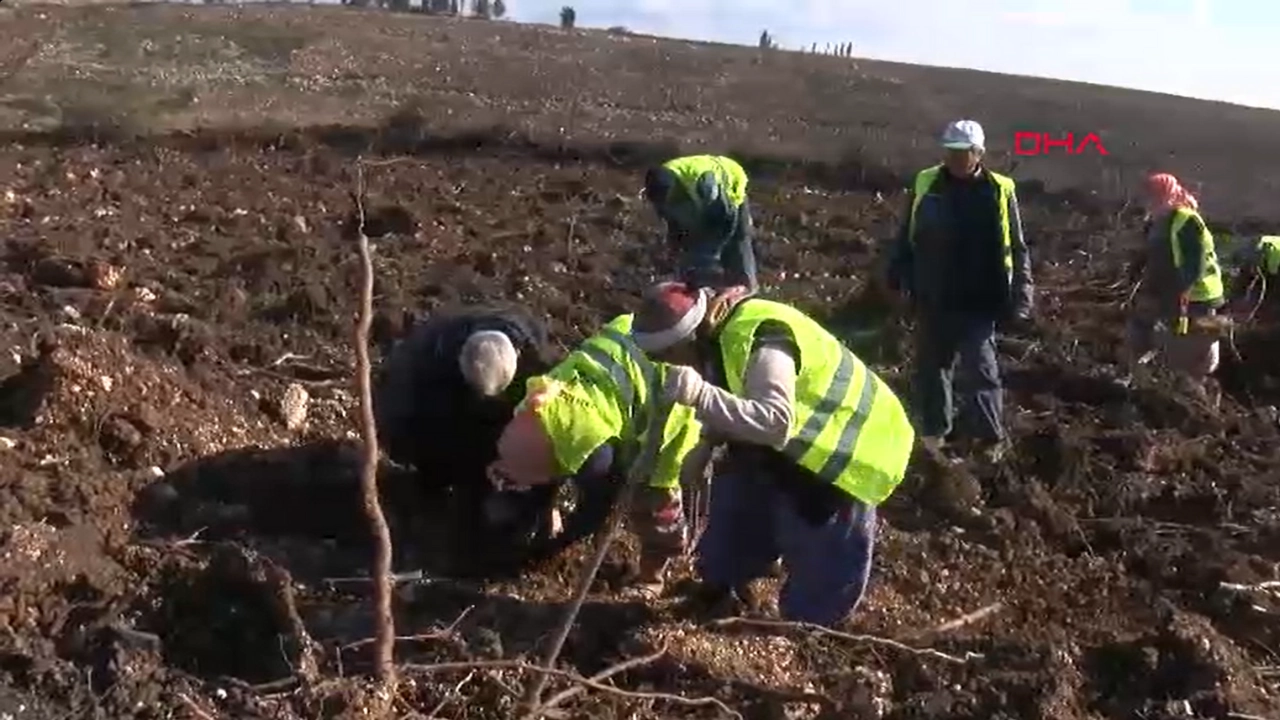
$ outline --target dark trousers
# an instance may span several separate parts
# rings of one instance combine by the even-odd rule
[[[916,331],[915,389],[920,435],[927,437],[945,437],[953,431],[953,419],[960,418],[960,431],[976,440],[1004,440],[1002,389],[995,341],[996,321],[992,318],[942,313],[922,315]],[[957,414],[955,395],[960,399]],[[958,381],[958,393],[952,386]]]
[[[757,267],[753,244],[753,224],[748,202],[744,201],[739,208],[733,233],[727,238],[712,236],[688,237],[680,256],[678,274],[681,281],[704,287],[718,287],[744,285],[754,291],[758,290]]]
[[[711,485],[710,514],[697,550],[697,570],[702,580],[715,587],[736,588],[768,574],[773,563],[781,556],[786,576],[779,595],[779,611],[785,620],[831,626],[840,624],[858,605],[867,587],[872,560],[876,522],[875,509],[849,497],[825,521],[815,524],[798,509],[795,496],[784,491],[778,481],[760,468],[754,472],[736,471],[719,472]]]

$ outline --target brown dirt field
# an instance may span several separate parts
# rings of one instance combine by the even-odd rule
[[[1003,340],[1015,450],[1002,465],[917,466],[885,514],[871,593],[848,630],[973,659],[961,665],[868,641],[714,628],[675,597],[644,606],[616,594],[625,547],[614,553],[571,638],[563,662],[585,674],[665,646],[664,658],[613,679],[619,687],[718,698],[747,718],[1280,718],[1280,595],[1225,586],[1280,580],[1280,377],[1267,324],[1238,338],[1243,361],[1226,358],[1221,409],[1203,408],[1156,373],[1125,389],[1112,383],[1123,327],[1120,252],[1132,244],[1140,219],[1119,204],[1125,185],[1162,161],[1203,183],[1211,221],[1233,229],[1280,221],[1274,207],[1280,114],[1081,85],[497,24],[328,9],[153,6],[5,9],[0,116],[11,133],[0,150],[0,602],[0,711],[13,718],[357,718],[372,618],[365,585],[325,581],[365,573],[370,550],[358,503],[351,345],[358,263],[345,233],[356,152],[400,158],[368,172],[375,216],[391,233],[375,244],[380,335],[393,337],[404,313],[488,298],[520,299],[545,312],[560,342],[570,346],[662,272],[647,248],[658,227],[635,198],[640,166],[674,147],[716,142],[742,156],[752,168],[763,279],[770,291],[819,315],[900,387],[908,329],[868,282],[898,213],[897,181],[930,158],[929,138],[953,113],[979,116],[992,135],[1052,119],[1096,123],[1117,140],[1105,168],[1079,157],[1023,166],[1025,218],[1040,288],[1037,328]],[[431,633],[466,615],[450,632],[397,645],[402,663],[527,657],[555,623],[581,560],[578,552],[511,582],[406,586],[396,600],[400,635]],[[398,707],[403,717],[505,718],[524,678],[515,672],[409,672]],[[441,521],[392,467],[382,477],[403,569],[437,568]],[[716,710],[586,693],[565,704],[565,718],[708,717]],[[938,515],[935,496],[977,495],[983,517],[959,527]],[[310,396],[305,421],[286,424],[279,400],[296,383]],[[953,630],[939,625],[999,601],[1001,610]],[[319,662],[319,683],[299,687],[293,676],[309,656]],[[130,137],[143,129],[187,130],[162,137]]]

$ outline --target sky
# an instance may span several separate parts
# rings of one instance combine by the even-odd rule
[[[1274,47],[1280,31],[1280,0],[792,0],[772,3],[765,0],[505,0],[510,18],[528,22],[557,22],[561,6],[574,5],[579,27],[625,26],[635,32],[754,45],[766,28],[782,48],[797,49],[852,41],[854,56],[919,64],[967,68],[1084,81],[1280,109],[1280,61]]]

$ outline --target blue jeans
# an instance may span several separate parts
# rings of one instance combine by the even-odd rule
[[[956,415],[953,384],[958,380],[961,386],[959,415],[964,431],[975,440],[1002,440],[1005,436],[1003,422],[1002,387],[995,340],[996,319],[961,315],[927,316],[921,316],[916,334],[915,387],[920,435],[941,438],[951,433]],[[958,363],[959,377],[955,377]]]
[[[713,586],[735,588],[768,574],[773,563],[781,556],[787,576],[778,600],[781,614],[786,620],[832,626],[844,620],[858,606],[867,586],[873,553],[876,518],[875,510],[854,499],[824,524],[813,525],[798,514],[792,497],[770,478],[758,473],[727,473],[716,477],[711,484],[710,515],[698,548],[697,569],[702,579]]]

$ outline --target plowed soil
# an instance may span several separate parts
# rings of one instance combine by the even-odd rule
[[[647,135],[584,122],[555,143],[515,129],[448,139],[430,105],[401,109],[388,123],[326,130],[211,130],[131,140],[118,124],[13,134],[0,149],[0,672],[0,711],[13,718],[359,717],[372,620],[366,575],[371,550],[359,503],[352,345],[358,265],[348,227],[357,152],[383,158],[365,171],[375,239],[379,346],[396,337],[408,316],[448,304],[502,298],[530,303],[569,347],[667,269],[651,251],[658,228],[636,197],[639,167],[669,150],[639,140],[682,131],[642,94],[629,122],[653,124]],[[719,625],[687,606],[688,582],[657,602],[640,603],[617,592],[627,546],[615,550],[566,647],[564,666],[589,676],[622,659],[665,650],[663,657],[607,680],[624,689],[717,699],[746,718],[1280,718],[1280,595],[1259,584],[1280,581],[1280,433],[1270,325],[1246,331],[1219,373],[1225,396],[1216,410],[1194,399],[1157,371],[1116,384],[1125,299],[1123,252],[1132,246],[1141,218],[1103,190],[1026,188],[1023,214],[1036,259],[1039,302],[1035,327],[1002,339],[1014,449],[1001,464],[919,462],[884,514],[871,593],[843,637]],[[900,209],[894,189],[928,146],[872,163],[815,163],[832,149],[809,137],[807,156],[749,156],[766,290],[819,316],[901,389],[910,358],[909,323],[872,281]],[[528,678],[517,670],[431,671],[433,661],[530,658],[558,619],[581,563],[581,548],[514,581],[406,584],[397,592],[398,658],[407,668],[397,711],[404,717],[506,718]],[[229,29],[233,10],[157,8],[23,11],[6,17],[27,37],[51,37],[10,76],[13,90],[51,81],[49,53],[86,45],[83,28],[191,41],[176,19]],[[445,35],[542,57],[531,44],[600,48],[592,77],[606,75],[607,37],[425,18],[299,10],[235,10],[259,38],[359,16],[387,37]],[[437,569],[447,521],[396,467],[384,467],[381,486],[397,540],[397,570]],[[586,691],[563,702],[563,717],[716,717],[717,707]],[[493,76],[492,103],[528,67],[496,50],[458,56],[442,45],[412,58]],[[757,53],[635,39],[700,68],[748,63]],[[758,139],[773,122],[799,144],[804,123],[770,108],[731,116]],[[1268,177],[1258,149],[1232,158],[1241,175],[1204,178],[1245,188]],[[345,42],[307,37],[283,56],[299,63]],[[539,125],[514,89],[507,113],[554,137],[559,114]],[[1263,212],[1243,201],[1214,220],[1242,228]],[[820,78],[834,58],[786,59]],[[990,112],[995,127],[1022,123],[1013,104]],[[982,509],[963,523],[944,511],[961,499]],[[739,95],[723,117],[768,98]],[[536,77],[573,78],[549,60]],[[651,87],[633,74],[618,89]],[[855,103],[838,122],[861,122]],[[915,127],[893,141],[915,146]],[[1121,167],[1137,177],[1149,159]],[[1188,118],[1209,107],[1184,101]]]

